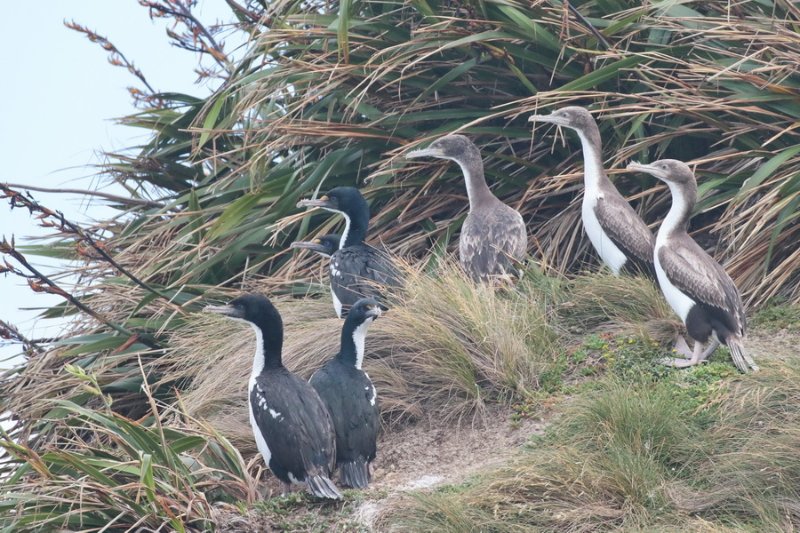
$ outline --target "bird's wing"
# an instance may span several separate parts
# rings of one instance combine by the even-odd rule
[[[365,268],[367,273],[367,277],[385,287],[399,287],[402,283],[402,277],[397,267],[389,256],[379,250],[364,244],[364,247],[370,251],[367,257]]]
[[[638,215],[623,197],[613,198],[609,195],[605,195],[599,198],[594,209],[598,220],[611,241],[628,257],[633,257],[639,262],[650,266],[652,270],[655,241],[653,234]]]
[[[268,446],[273,460],[278,462],[282,467],[296,475],[304,472],[328,474],[332,470],[335,456],[335,444],[333,427],[328,412],[314,389],[306,382],[287,371],[278,380],[261,374],[256,380],[256,385],[251,392],[250,399],[254,419]]]
[[[333,359],[316,373],[311,382],[330,412],[337,435],[337,461],[344,462],[363,458],[369,460],[375,457],[377,436],[379,425],[379,415],[376,392],[374,386],[363,371],[351,368],[344,379],[337,379],[328,372],[328,367],[338,364]]]
[[[699,303],[731,313],[743,331],[745,324],[745,317],[741,298],[735,285],[724,269],[693,240],[679,242],[671,241],[669,246],[662,246],[658,252],[659,261],[668,279],[673,285]]]
[[[524,222],[520,214],[511,208],[504,205],[505,209],[494,211],[487,216],[481,217],[471,215],[465,220],[459,241],[459,253],[462,264],[471,275],[481,277],[510,273],[514,261],[521,261],[524,257],[527,250],[527,236]]]
[[[365,297],[372,297],[382,300],[385,287],[397,287],[401,285],[401,277],[398,270],[389,257],[378,250],[367,245],[361,245],[341,249],[332,256],[330,265],[331,279],[331,286],[335,294],[347,309],[359,299]]]

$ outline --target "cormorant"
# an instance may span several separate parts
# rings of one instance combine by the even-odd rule
[[[460,262],[465,271],[474,279],[482,279],[514,273],[516,264],[523,260],[527,250],[527,237],[525,224],[519,212],[499,200],[491,191],[485,181],[483,164],[479,150],[468,138],[462,135],[448,135],[433,142],[429,147],[407,153],[405,158],[432,157],[455,161],[461,169],[464,176],[469,202],[469,212],[462,226],[459,241],[459,252]]]
[[[582,204],[582,219],[584,228],[593,246],[605,264],[617,275],[623,270],[630,272],[640,272],[654,279],[653,252],[655,240],[650,230],[608,178],[603,168],[600,132],[594,119],[586,108],[570,106],[555,111],[549,115],[533,115],[528,120],[534,122],[547,122],[572,129],[577,132],[582,144],[584,163],[584,179],[585,189]]]
[[[376,389],[367,374],[361,369],[365,350],[365,338],[368,326],[382,314],[380,304],[373,298],[364,298],[356,302],[350,310],[342,328],[339,353],[312,375],[310,382],[326,405],[333,421],[336,437],[336,462],[342,485],[364,489],[370,480],[369,463],[376,457],[376,443],[380,423]]]
[[[256,343],[252,370],[249,382],[249,416],[257,446],[265,462],[278,479],[288,486],[289,483],[304,483],[312,494],[320,498],[341,499],[341,495],[330,479],[335,463],[335,435],[330,415],[317,393],[309,384],[292,373],[283,366],[281,356],[283,337],[283,325],[279,312],[265,296],[246,293],[223,306],[207,306],[204,310],[249,323],[255,332]]]
[[[647,165],[629,164],[628,170],[648,173],[665,182],[669,187],[672,197],[672,205],[658,232],[654,252],[654,260],[658,281],[666,300],[683,321],[690,337],[695,340],[693,352],[686,358],[667,359],[665,363],[678,367],[693,366],[705,360],[721,343],[729,347],[735,365],[740,371],[759,370],[753,360],[744,350],[743,341],[745,336],[746,318],[740,295],[735,285],[724,269],[693,240],[687,232],[690,217],[697,199],[697,187],[694,175],[689,167],[681,161],[666,159]],[[710,343],[704,351],[703,347],[710,338]]]
[[[339,249],[331,255],[329,267],[332,299],[338,317],[343,318],[354,303],[362,297],[372,297],[384,302],[383,291],[388,288],[395,288],[401,286],[401,279],[398,269],[387,255],[365,243],[370,216],[368,204],[359,191],[353,187],[336,187],[318,199],[301,200],[297,206],[317,207],[343,215],[345,219],[345,229],[341,236]]]

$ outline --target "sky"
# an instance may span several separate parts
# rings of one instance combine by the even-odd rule
[[[210,87],[195,85],[198,60],[194,54],[171,46],[166,36],[167,20],[150,20],[147,10],[135,0],[59,0],[47,2],[8,2],[2,7],[6,25],[0,36],[0,73],[0,105],[2,109],[0,124],[0,182],[19,183],[56,188],[61,187],[92,189],[98,185],[95,165],[102,161],[99,154],[145,142],[142,131],[116,124],[114,119],[136,112],[126,87],[140,85],[125,69],[109,65],[105,51],[82,35],[65,27],[63,22],[73,20],[105,36],[141,70],[154,89],[204,96],[210,93]],[[33,337],[52,335],[62,326],[35,319],[40,310],[61,301],[57,296],[32,293],[25,284],[13,276],[0,274],[0,318],[18,326],[23,334]],[[46,206],[62,211],[70,220],[82,222],[100,219],[111,210],[98,201],[87,202],[77,197],[34,192],[34,197]],[[19,245],[30,237],[47,234],[23,209],[12,210],[6,202],[0,204],[0,236],[14,237]],[[231,20],[231,12],[224,0],[200,0],[194,11],[205,24]],[[0,346],[0,369],[13,363],[2,361],[18,351],[18,347]],[[46,271],[53,268],[41,259],[33,258]]]

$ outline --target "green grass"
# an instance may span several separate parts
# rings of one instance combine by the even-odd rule
[[[516,459],[504,467],[480,473],[463,485],[409,495],[394,502],[381,518],[380,524],[388,531],[627,531],[724,530],[768,531],[794,529],[800,520],[795,508],[800,486],[800,436],[796,431],[800,405],[796,401],[800,388],[800,370],[791,365],[771,366],[756,375],[733,377],[732,366],[722,363],[713,363],[697,368],[660,375],[620,376],[610,372],[590,389],[563,405],[563,411],[544,437],[535,437]]]
[[[786,330],[794,332],[800,331],[800,305],[781,302],[772,302],[756,312],[751,322],[752,326],[768,332],[774,332],[782,330]]]
[[[466,207],[463,178],[453,164],[406,162],[402,154],[448,132],[468,134],[481,149],[488,181],[498,197],[520,209],[530,229],[532,262],[515,291],[476,288],[453,273],[421,277],[370,335],[367,368],[378,386],[386,427],[428,419],[472,422],[491,404],[512,405],[516,425],[557,403],[561,421],[535,452],[480,482],[439,499],[429,514],[407,513],[408,523],[440,525],[451,530],[652,530],[750,527],[755,530],[797,529],[795,456],[793,370],[782,367],[744,378],[732,373],[724,350],[705,366],[679,373],[653,364],[680,326],[653,284],[645,279],[578,273],[599,264],[580,228],[581,160],[574,135],[555,143],[552,127],[531,129],[526,116],[574,103],[588,106],[598,119],[610,175],[650,225],[663,218],[669,199],[662,185],[614,172],[628,160],[673,157],[696,161],[701,200],[692,227],[725,258],[726,268],[753,305],[774,297],[798,300],[796,244],[800,238],[800,113],[795,33],[800,19],[792,2],[575,2],[580,18],[560,1],[512,2],[498,0],[433,3],[365,0],[357,3],[238,2],[236,28],[250,39],[236,61],[191,16],[158,12],[173,22],[170,38],[184,48],[211,51],[222,79],[213,95],[139,94],[142,107],[123,121],[150,134],[141,145],[109,155],[104,174],[131,197],[111,201],[116,214],[83,231],[10,189],[1,193],[27,217],[28,210],[53,229],[55,241],[25,246],[3,241],[3,254],[55,256],[73,261],[54,279],[77,278],[73,298],[46,311],[45,316],[74,316],[74,321],[57,344],[38,346],[2,324],[0,329],[31,354],[24,365],[1,375],[0,410],[22,421],[2,440],[12,459],[0,465],[4,478],[3,527],[98,529],[113,519],[115,526],[207,529],[215,518],[212,511],[254,488],[238,454],[254,453],[242,391],[250,366],[251,337],[220,338],[215,322],[196,316],[204,301],[255,289],[276,296],[287,320],[287,362],[305,377],[334,351],[340,325],[323,302],[294,299],[326,293],[314,254],[287,252],[287,243],[336,230],[341,220],[298,212],[296,201],[337,185],[359,185],[372,208],[370,239],[419,264],[436,263],[453,250]],[[778,304],[756,315],[754,323],[767,329],[796,331],[798,308]],[[145,80],[108,41],[74,25],[112,54],[112,61]],[[65,295],[30,271],[8,267],[35,289]],[[162,402],[170,417],[153,414],[152,399]]]

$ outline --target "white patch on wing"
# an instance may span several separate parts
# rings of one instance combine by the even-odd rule
[[[369,391],[371,387],[372,391],[372,396],[370,400],[370,404],[374,407],[377,396],[377,392],[369,376],[365,371],[364,373],[365,377],[366,377],[370,384],[369,386],[365,387],[365,391]]]
[[[276,419],[282,416],[282,415],[280,412],[276,411],[271,408],[268,408],[268,410],[273,419]]]
[[[329,266],[330,276],[332,277],[336,277],[340,276],[341,272],[338,260],[334,259],[330,262]]]
[[[356,350],[356,368],[361,370],[365,349],[365,339],[367,330],[369,326],[374,319],[374,317],[369,317],[355,329],[352,335]]]

